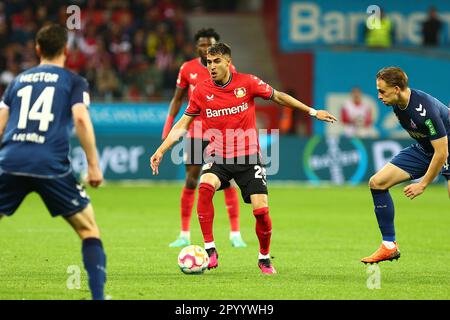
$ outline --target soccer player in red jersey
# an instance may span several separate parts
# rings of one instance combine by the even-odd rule
[[[195,191],[197,187],[203,161],[203,150],[209,142],[202,140],[202,131],[201,118],[197,117],[190,126],[187,136],[184,158],[186,170],[186,178],[181,197],[181,231],[177,239],[173,242],[169,244],[169,247],[183,247],[190,244],[190,223],[195,197]],[[210,78],[208,70],[206,66],[206,54],[207,48],[218,41],[221,37],[212,28],[199,30],[195,36],[196,44],[199,57],[186,62],[181,66],[178,77],[175,92],[169,107],[169,111],[162,134],[162,139],[166,138],[181,107],[183,98],[187,91],[189,97],[190,97],[196,85]],[[244,242],[240,233],[239,216],[239,204],[238,195],[235,188],[231,186],[224,189],[225,202],[229,217],[231,229],[230,234],[230,240],[233,247],[247,247],[246,243]],[[235,72],[234,66],[230,64],[230,71]]]
[[[269,250],[272,228],[272,224],[269,214],[267,184],[264,168],[259,156],[260,152],[255,117],[254,98],[259,97],[271,100],[281,105],[301,110],[320,120],[333,123],[337,121],[335,117],[324,110],[316,110],[311,108],[287,94],[276,90],[255,76],[251,75],[230,72],[229,66],[231,62],[231,48],[223,43],[217,43],[208,48],[207,55],[207,65],[210,75],[209,79],[197,85],[190,98],[189,105],[181,119],[177,122],[167,137],[149,160],[154,174],[158,174],[158,167],[165,153],[189,127],[195,117],[200,117],[205,130],[205,137],[211,141],[208,152],[211,156],[210,160],[205,161],[200,181],[197,211],[206,249],[210,258],[209,269],[218,267],[218,256],[213,235],[213,227],[214,209],[212,200],[216,191],[228,186],[231,179],[235,180],[239,187],[243,198],[246,203],[251,203],[256,221],[256,232],[260,246],[258,265],[262,272],[266,274],[272,274],[277,273],[271,262]]]

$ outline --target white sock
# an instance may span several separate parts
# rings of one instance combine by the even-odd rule
[[[230,239],[234,238],[235,237],[241,237],[240,231],[230,231]]]
[[[260,253],[259,252],[258,259],[270,259],[270,254],[264,255]]]
[[[213,242],[207,242],[209,243],[204,243],[204,246],[205,250],[212,248],[215,248],[215,243]]]
[[[395,247],[395,243],[391,241],[382,241],[383,245],[387,248],[390,249],[394,249]]]
[[[180,231],[180,237],[181,237],[185,238],[190,239],[190,231]]]

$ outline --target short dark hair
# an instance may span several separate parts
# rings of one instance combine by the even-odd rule
[[[378,72],[376,76],[377,79],[381,79],[385,81],[387,85],[393,87],[397,86],[402,90],[406,89],[408,86],[408,78],[406,74],[401,68],[397,67],[385,67]]]
[[[212,28],[202,28],[197,32],[195,36],[195,40],[196,42],[201,38],[213,38],[217,41],[221,40],[220,39],[220,35]]]
[[[222,42],[217,42],[209,47],[207,50],[207,54],[214,55],[227,55],[231,57],[231,47],[226,44]]]
[[[57,24],[51,24],[43,27],[39,30],[36,36],[36,43],[39,45],[41,56],[47,58],[53,58],[60,54],[63,51],[68,39],[67,29]]]

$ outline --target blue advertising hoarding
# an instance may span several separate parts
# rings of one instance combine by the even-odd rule
[[[317,127],[315,136],[308,138],[272,135],[260,131],[259,140],[263,156],[266,160],[266,171],[270,181],[291,181],[315,184],[329,183],[336,184],[355,184],[366,183],[372,174],[378,170],[399,151],[413,142],[411,138],[395,138],[395,131],[391,130],[386,136],[370,139],[346,138],[339,134],[334,134],[327,129],[336,127],[327,125],[327,127]],[[167,103],[161,105],[147,104],[138,105],[124,104],[113,105],[103,104],[93,105],[90,109],[96,133],[99,158],[106,180],[136,180],[159,181],[163,180],[180,181],[185,178],[185,168],[183,164],[183,140],[175,145],[166,155],[158,176],[153,176],[149,164],[149,158],[161,142],[161,132],[167,112]],[[335,101],[336,96],[341,97],[335,90],[345,90],[353,84],[350,79],[337,77],[346,73],[345,66],[335,69],[341,57],[329,52],[320,52],[318,61],[321,67],[331,71],[316,79],[320,84],[316,89],[317,100],[320,104]],[[86,170],[86,161],[84,153],[78,142],[74,137],[70,154],[73,170],[81,177]],[[374,82],[373,75],[362,71],[361,78],[367,86],[359,85],[364,90],[370,91],[370,83]],[[388,107],[382,106],[382,117],[375,118],[380,125],[387,121],[382,118],[393,114]],[[445,95],[445,82],[441,80],[438,97]],[[362,66],[355,64],[356,69],[363,70]],[[374,60],[365,56],[359,58]],[[429,71],[438,72],[434,68]],[[315,124],[323,124],[317,120]],[[358,61],[353,57],[352,62]],[[374,70],[380,66],[373,66]],[[399,132],[404,132],[400,127]]]
[[[426,18],[428,9],[432,5],[436,7],[443,24],[442,39],[443,43],[448,43],[450,28],[450,1],[438,0],[431,1],[423,0],[406,1],[390,0],[377,1],[365,0],[280,0],[279,21],[279,31],[280,47],[285,53],[323,45],[337,45],[364,44],[363,35],[367,19],[373,16],[375,12],[371,6],[378,5],[393,22],[397,44],[402,46],[421,45],[421,24]]]
[[[165,102],[159,103],[92,103],[90,107],[90,115],[94,124],[96,133],[123,134],[134,134],[139,133],[161,135],[169,107],[169,103]],[[187,106],[183,105],[176,119],[177,120],[182,116],[182,111]]]
[[[270,181],[285,181],[308,183],[316,185],[327,183],[338,185],[347,184],[367,184],[369,178],[402,149],[412,143],[412,139],[364,139],[337,137],[314,136],[308,139],[291,136],[282,136],[262,139],[261,147],[263,151],[268,179],[270,186]],[[97,138],[97,142],[100,164],[106,179],[111,181],[130,180],[165,181],[180,181],[185,179],[185,168],[183,164],[182,141],[167,152],[160,167],[158,176],[153,176],[149,164],[149,158],[161,142],[158,136],[140,134],[136,135],[113,136],[100,134]],[[74,138],[70,154],[73,169],[76,174],[82,176],[86,169],[86,161],[83,150]]]

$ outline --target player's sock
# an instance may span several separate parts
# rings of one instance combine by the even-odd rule
[[[211,185],[207,183],[200,183],[199,188],[199,194],[197,207],[197,211],[200,224],[205,244],[214,241],[213,232],[214,209],[213,202],[213,197],[215,193],[215,188]]]
[[[214,248],[216,247],[214,241],[210,242],[205,242],[204,245],[205,250],[212,249],[210,248]]]
[[[379,190],[371,189],[374,204],[374,208],[377,219],[382,236],[384,241],[395,241],[394,213],[394,206],[389,190]]]
[[[232,232],[237,232],[240,230],[239,223],[239,202],[238,195],[235,188],[231,187],[224,190],[225,202],[227,209],[229,217],[231,229]]]
[[[190,229],[190,222],[192,213],[192,209],[194,205],[195,199],[195,189],[189,189],[185,187],[184,187],[182,191],[180,209],[181,207],[181,230],[184,231],[189,231]]]
[[[180,231],[180,232],[179,236],[183,238],[189,239],[190,241],[190,231]]]
[[[396,246],[395,242],[391,241],[382,241],[383,244],[386,248],[391,250],[395,248]]]
[[[101,240],[97,238],[85,238],[82,243],[82,252],[84,265],[86,270],[88,274],[89,281],[89,285],[92,295],[93,300],[104,300],[104,285],[106,281],[106,257],[103,248]]]
[[[259,260],[264,259],[270,259],[270,254],[268,253],[269,254],[265,254],[259,253],[258,258]]]
[[[230,240],[234,238],[241,238],[241,234],[240,231],[230,231],[230,232],[229,236]]]
[[[272,229],[272,223],[269,214],[269,210],[268,206],[263,208],[253,210],[253,213],[256,219],[256,233],[259,240],[260,246],[260,253],[263,255],[269,255],[270,244]]]

